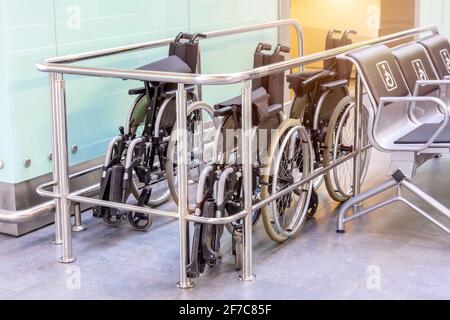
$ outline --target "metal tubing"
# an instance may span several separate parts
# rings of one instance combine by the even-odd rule
[[[252,175],[253,171],[252,160],[253,160],[252,147],[252,102],[251,98],[252,92],[252,81],[246,81],[243,83],[242,94],[242,167],[243,175],[244,197],[244,209],[247,213],[243,220],[243,271],[241,277],[240,275],[242,281],[252,281],[256,279],[253,273],[252,248],[252,204],[253,196]]]
[[[82,232],[87,230],[86,225],[85,227],[82,223],[82,216],[81,207],[80,203],[75,203],[74,206],[74,214],[75,222],[73,226],[72,227],[72,231],[77,232]]]
[[[5,223],[22,223],[31,221],[47,213],[55,208],[55,199],[50,201],[46,202],[24,210],[16,211],[4,210],[0,210],[0,222]],[[73,195],[91,194],[97,192],[100,188],[99,184],[98,184],[85,188],[73,193]],[[52,192],[50,197],[54,198],[55,196]]]
[[[291,185],[287,188],[282,190],[266,199],[259,202],[253,206],[253,211],[259,210],[265,206],[291,192],[297,189],[301,186],[308,183],[340,165],[354,157],[355,157],[355,153],[353,152],[337,160],[328,166],[315,171],[312,175],[296,183]],[[371,145],[367,145],[361,149],[362,152],[371,148]]]
[[[125,46],[101,50],[53,58],[44,61],[48,63],[72,63],[114,55],[160,47],[168,45],[173,41],[173,38],[165,39]],[[209,32],[204,33],[208,39],[242,33],[246,33],[261,30],[292,25],[295,27],[299,40],[299,53],[303,54],[303,37],[304,39],[303,31],[299,22],[294,19],[286,19],[253,25],[232,28]]]
[[[60,203],[61,215],[62,239],[62,256],[60,260],[61,263],[71,263],[76,261],[72,251],[72,244],[70,202],[68,198],[70,192],[69,177],[68,149],[67,142],[67,130],[65,85],[65,81],[62,79],[57,79],[55,89],[56,103],[56,124],[55,122],[57,143],[59,150],[59,155],[57,158],[57,162],[59,177],[58,179],[59,183]]]
[[[60,199],[60,195],[59,194],[54,192],[46,191],[47,188],[53,187],[53,188],[58,185],[58,181],[56,180],[38,186],[36,189],[36,193],[41,196],[44,197],[49,198]],[[71,180],[77,178],[95,171],[99,170],[103,168],[103,165],[99,165],[88,169],[77,172],[69,176],[70,181]]]
[[[57,112],[57,81],[62,79],[62,75],[58,74],[50,74],[49,77],[50,84],[51,106],[52,134],[52,157],[53,179],[56,182],[59,178],[59,166],[58,168],[59,150],[57,136],[56,119],[55,119]],[[54,212],[55,230],[55,239],[51,242],[55,245],[61,245],[62,241],[61,204],[59,199],[55,199],[54,202],[55,214]],[[53,184],[53,191],[55,194],[59,194],[59,184]]]
[[[421,199],[440,212],[448,218],[450,218],[450,210],[435,199],[429,195],[424,192],[412,183],[407,180],[403,180],[401,185],[411,192],[412,193]]]
[[[200,74],[190,74],[135,70],[116,69],[104,68],[78,67],[47,62],[36,64],[36,68],[43,72],[49,72],[80,75],[96,77],[103,77],[149,81],[203,85],[220,85],[233,84],[249,80],[260,78],[268,75],[293,69],[302,66],[334,57],[365,46],[377,44],[383,44],[399,40],[423,33],[428,32],[437,33],[437,28],[434,26],[428,26],[408,30],[361,42],[305,56],[241,72],[226,74],[212,74],[208,75]]]
[[[447,233],[450,234],[450,229],[448,228],[443,224],[420,208],[409,201],[403,198],[402,197],[401,201],[412,208],[414,210],[437,226],[443,230]]]
[[[359,210],[351,216],[348,217],[343,220],[344,224],[354,220],[358,218],[368,214],[378,209],[398,201],[402,201],[401,197],[394,197],[369,207],[362,210]]]
[[[30,221],[35,218],[39,217],[55,208],[55,202],[56,201],[52,200],[33,207],[25,210],[15,211],[4,210],[0,210],[0,222],[5,223],[21,223]]]
[[[356,75],[356,81],[355,94],[356,98],[355,109],[355,129],[354,144],[355,156],[353,164],[353,186],[354,196],[360,195],[361,183],[361,136],[362,132],[361,113],[364,107],[363,104],[363,92],[364,88],[361,77],[358,72]]]
[[[337,211],[338,215],[338,226],[337,228],[338,232],[344,231],[345,217],[348,210],[349,210],[357,204],[365,200],[381,193],[397,185],[397,181],[392,178],[387,181],[354,197],[343,204]]]
[[[74,202],[89,204],[94,206],[98,206],[112,208],[120,210],[135,212],[160,216],[171,218],[178,218],[178,214],[173,212],[169,212],[153,209],[126,204],[118,203],[85,197],[73,194],[68,197],[68,199]]]
[[[193,287],[193,285],[188,277],[186,268],[189,260],[188,256],[189,250],[188,236],[189,238],[188,228],[189,221],[185,218],[189,215],[188,192],[188,163],[187,154],[188,150],[187,145],[187,93],[184,84],[178,84],[178,88],[176,98],[177,109],[176,112],[177,124],[176,131],[177,129],[178,155],[178,183],[179,203],[178,207],[179,223],[179,235],[180,257],[180,281],[177,286],[181,289],[188,289]]]

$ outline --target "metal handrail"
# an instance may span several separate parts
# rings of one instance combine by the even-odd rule
[[[226,74],[186,74],[150,71],[84,67],[64,64],[160,46],[168,44],[168,39],[141,44],[51,59],[36,65],[40,71],[51,73],[53,132],[54,137],[53,153],[59,156],[54,169],[54,181],[58,181],[57,190],[52,194],[60,196],[59,205],[61,217],[60,227],[62,231],[63,254],[60,262],[70,263],[77,259],[73,256],[70,220],[70,202],[86,203],[107,207],[177,218],[179,222],[180,268],[180,288],[190,288],[191,284],[185,268],[188,257],[188,221],[194,221],[200,223],[216,224],[229,223],[240,217],[243,219],[243,267],[242,280],[251,282],[254,278],[252,270],[252,209],[282,196],[285,191],[281,191],[255,206],[252,203],[252,156],[251,152],[252,136],[251,106],[252,80],[275,73],[282,72],[316,62],[336,57],[353,50],[372,45],[386,43],[418,35],[427,32],[438,33],[436,26],[429,26],[404,31],[370,40],[353,44],[306,56],[246,71]],[[242,136],[244,164],[242,168],[244,184],[249,187],[244,188],[244,206],[241,212],[231,217],[208,218],[189,215],[187,187],[187,165],[178,166],[180,204],[178,208],[178,214],[125,204],[121,204],[84,197],[70,192],[68,174],[67,122],[64,74],[137,80],[155,82],[178,83],[176,115],[177,119],[177,138],[179,145],[179,156],[187,154],[186,116],[186,91],[185,84],[202,85],[221,85],[242,83]],[[207,33],[209,38],[282,26],[293,25],[299,30],[299,44],[303,50],[303,33],[298,22],[294,20],[281,20],[274,22]],[[314,176],[327,171],[351,157],[355,158],[354,174],[355,194],[359,194],[359,170],[358,165],[363,148],[359,134],[355,134],[355,150],[352,154],[317,172]],[[355,112],[355,127],[360,128],[361,124],[362,96],[363,92],[360,77],[357,77]],[[313,176],[300,181],[290,188],[312,180]]]
[[[173,42],[173,38],[158,40],[132,45],[123,46],[119,47],[70,55],[46,59],[44,63],[54,63],[58,64],[67,63],[73,63],[85,60],[95,59],[108,56],[150,49],[168,45]],[[278,27],[292,26],[296,29],[298,40],[298,49],[299,55],[303,55],[303,40],[304,36],[302,28],[299,22],[294,19],[284,19],[282,20],[274,21],[253,25],[232,28],[208,32],[201,33],[207,35],[206,39],[210,39],[229,35],[245,33]]]
[[[101,77],[148,81],[202,85],[222,85],[238,83],[263,77],[275,73],[293,69],[302,66],[332,58],[356,49],[371,45],[388,43],[420,34],[426,32],[438,33],[437,26],[427,26],[407,30],[373,39],[301,57],[241,72],[222,74],[190,74],[150,71],[86,67],[65,65],[53,62],[63,59],[54,58],[42,63],[36,63],[37,69],[43,72]],[[96,57],[95,53],[88,53],[80,56],[85,56],[84,60]],[[61,61],[72,61],[76,58],[66,58]],[[218,31],[218,34],[232,34],[222,31]],[[280,23],[292,20],[281,20],[276,23]],[[121,52],[126,52],[124,48]],[[275,22],[269,25],[273,26]],[[80,61],[80,59],[74,61]]]

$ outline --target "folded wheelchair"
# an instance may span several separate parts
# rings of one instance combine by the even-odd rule
[[[294,119],[284,120],[283,114],[284,104],[284,88],[285,76],[283,72],[258,79],[253,82],[252,102],[253,136],[256,143],[253,147],[253,203],[262,200],[311,174],[313,169],[310,138],[306,130],[300,126],[300,122]],[[215,105],[214,115],[218,121],[217,133],[215,137],[213,158],[201,171],[198,181],[197,197],[193,207],[193,214],[197,216],[217,218],[231,216],[243,211],[244,207],[242,166],[240,142],[242,113],[242,95]],[[195,223],[190,245],[191,251],[187,271],[189,277],[195,278],[205,271],[206,266],[213,267],[221,263],[223,255],[221,248],[221,241],[225,227],[232,235],[232,251],[235,257],[235,267],[239,270],[242,266],[242,219],[225,226]],[[261,210],[253,212],[252,220],[254,227],[262,215],[266,230],[272,239],[279,242],[285,241],[296,232],[304,219],[309,206],[312,188],[312,182],[284,196]],[[254,68],[279,62],[284,60],[284,53],[289,53],[290,49],[279,44],[272,53],[272,45],[260,43],[254,55]]]
[[[349,83],[352,70],[352,63],[332,58],[324,61],[324,69],[320,71],[309,71],[296,73],[288,75],[287,79],[295,94],[290,117],[299,120],[311,135],[315,160],[315,169],[329,165],[354,151],[355,121],[355,99],[350,94]],[[314,186],[317,191],[324,179],[329,194],[335,201],[344,202],[353,195],[353,158],[336,167],[329,172],[314,181]],[[327,50],[351,44],[351,36],[357,33],[353,30],[347,30],[343,32],[332,28],[326,38],[325,49]],[[370,158],[370,151],[365,150],[361,158],[361,183],[365,178]],[[363,128],[367,128],[367,112],[364,112],[362,118]],[[367,134],[362,131],[362,138],[364,146],[368,144]],[[314,202],[313,207],[317,209],[318,195],[314,192],[313,197]],[[316,210],[311,210],[310,217],[314,214]]]
[[[120,127],[120,134],[110,142],[104,164],[101,180],[101,186],[100,199],[121,203],[126,203],[131,194],[135,197],[139,206],[146,206],[157,207],[171,198],[167,180],[168,175],[173,175],[173,171],[166,170],[166,166],[168,154],[173,154],[168,151],[171,135],[175,135],[174,129],[176,120],[176,85],[162,82],[144,82],[144,87],[130,90],[129,94],[137,97],[129,112],[125,127]],[[192,34],[180,33],[171,44],[168,57],[138,68],[140,70],[158,71],[184,73],[198,73],[200,57],[198,40],[205,37],[201,34]],[[137,230],[148,230],[152,223],[152,217],[143,213],[129,212],[103,207],[95,207],[94,216],[102,219],[108,226],[119,226],[126,216],[131,226]],[[189,102],[197,101],[199,88],[190,85],[187,89]],[[197,112],[203,110],[201,105],[194,108]],[[172,183],[176,183],[176,177],[171,177]],[[197,129],[191,126],[190,132]],[[195,124],[202,122],[197,118]],[[208,112],[212,115],[212,110]]]
[[[338,232],[344,233],[344,224],[367,214],[377,209],[395,202],[402,202],[449,234],[450,229],[434,216],[403,196],[403,190],[406,190],[448,218],[450,218],[450,210],[418,187],[411,180],[415,175],[418,168],[428,160],[438,155],[447,154],[450,149],[450,131],[449,118],[450,102],[448,88],[450,84],[450,45],[447,39],[441,35],[437,34],[427,38],[398,47],[391,50],[383,45],[368,47],[339,57],[356,65],[367,93],[374,107],[369,113],[369,137],[372,144],[376,149],[390,154],[390,169],[391,179],[351,199],[339,209]],[[369,207],[356,210],[352,216],[347,216],[347,212],[356,205],[385,191],[395,188],[396,192],[394,196]]]

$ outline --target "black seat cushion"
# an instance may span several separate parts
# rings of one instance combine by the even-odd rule
[[[137,68],[137,70],[154,71],[166,72],[181,73],[191,73],[190,67],[182,60],[177,56],[173,55],[168,57],[154,62]]]
[[[307,93],[312,92],[315,88],[317,84],[317,82],[312,82],[308,85],[306,86],[302,85],[304,81],[308,80],[312,77],[317,75],[323,71],[324,70],[315,70],[313,71],[307,71],[295,73],[288,75],[287,76],[287,81],[289,84],[289,88],[293,90],[295,93],[297,97],[301,97]]]
[[[267,93],[265,89],[261,87],[252,92],[252,102],[253,104],[257,104],[264,103],[268,105],[268,100],[269,98]],[[242,105],[242,95],[238,96],[223,102],[216,105],[217,110],[218,109],[231,106],[235,106],[240,108]]]
[[[409,95],[409,90],[403,78],[402,74],[392,53],[386,45],[374,45],[348,53],[347,56],[348,56],[355,60],[367,83],[368,89],[371,93],[377,104],[380,104],[380,97],[403,97]]]
[[[402,71],[409,88],[412,93],[414,92],[417,80],[439,80],[435,70],[435,69],[425,48],[420,44],[413,42],[393,49],[392,52],[396,58],[399,65]],[[439,86],[427,86],[420,88],[418,95],[422,96],[424,95],[428,95],[439,89]]]
[[[441,125],[440,123],[433,123],[429,124],[425,124],[412,131],[406,135],[395,142],[395,144],[421,144],[426,143],[429,139],[437,130]],[[435,140],[434,143],[450,143],[450,126],[447,126]]]
[[[441,79],[445,77],[450,75],[450,44],[447,39],[447,38],[439,34],[437,34],[424,39],[418,42],[426,48]]]

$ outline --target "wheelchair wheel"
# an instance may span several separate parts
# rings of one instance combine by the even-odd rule
[[[243,228],[243,223],[242,219],[241,219],[225,225],[226,228],[228,232],[232,235],[236,233],[241,233]],[[260,219],[261,215],[261,209],[252,213],[252,225],[253,229],[255,229]],[[259,183],[258,182],[255,191],[254,189],[253,199],[253,203],[257,202],[261,197],[261,192],[259,187]],[[240,195],[240,199],[243,199],[243,193],[244,191],[241,183],[241,190],[237,191]],[[229,213],[226,207],[225,209],[227,217],[228,216],[230,215],[230,211]],[[240,205],[238,210],[235,211],[241,211],[244,209]]]
[[[142,94],[137,97],[132,106],[129,112],[126,123],[127,126],[124,131],[128,134],[136,134],[137,136],[141,136],[143,132],[145,124],[147,113],[147,109],[148,103],[146,94]]]
[[[157,207],[167,202],[170,198],[170,192],[167,185],[166,179],[162,177],[156,180],[151,183],[152,191],[149,201],[146,205],[150,207]],[[145,185],[139,182],[139,180],[134,171],[133,173],[133,182],[131,185],[131,192],[135,199],[140,199],[141,192]],[[161,169],[158,162],[157,164],[158,170],[162,170]]]
[[[274,194],[285,189],[294,183],[302,180],[312,174],[314,165],[314,159],[311,140],[307,130],[300,126],[299,120],[289,119],[281,124],[275,138],[271,142],[268,161],[264,170],[263,178],[266,183],[262,184],[262,199],[268,198]],[[304,221],[308,210],[313,187],[312,181],[287,194],[276,200],[263,208],[263,219],[265,228],[270,238],[276,242],[283,243],[296,233]]]
[[[355,112],[355,100],[352,96],[347,96],[340,101],[335,110],[330,120],[325,140],[324,157],[324,166],[327,166],[354,151],[354,142],[355,130],[354,126]],[[336,202],[346,202],[353,194],[353,169],[354,159],[350,159],[327,173],[325,176],[325,182],[329,194]],[[365,151],[361,155],[361,184],[365,180],[370,158],[370,149]],[[369,144],[367,131],[368,113],[364,107],[362,117],[362,141],[364,146]]]
[[[217,127],[217,121],[214,116],[214,112],[213,108],[204,102],[195,102],[188,107],[187,114],[188,146],[188,178],[191,183],[196,183],[203,168],[207,165],[215,161],[214,139],[215,139]],[[167,152],[166,169],[167,181],[173,201],[178,205],[177,162],[178,164],[177,143],[176,130],[173,130],[168,146]]]
[[[133,228],[138,231],[147,231],[151,226],[153,222],[153,217],[147,214],[136,212],[128,212],[127,217],[128,221]]]
[[[127,118],[125,132],[131,135],[142,136],[143,133],[147,115],[148,102],[146,94],[141,94],[136,98]],[[152,193],[147,205],[151,207],[157,207],[168,201],[170,198],[170,193],[164,177],[162,177],[152,182]],[[133,171],[133,182],[131,186],[131,192],[136,199],[139,199],[142,188],[146,186],[138,181],[139,180]],[[161,107],[161,113],[164,113],[165,108],[174,101],[173,97],[166,99]],[[160,162],[156,161],[154,170],[163,171]],[[154,131],[160,131],[158,129]]]

